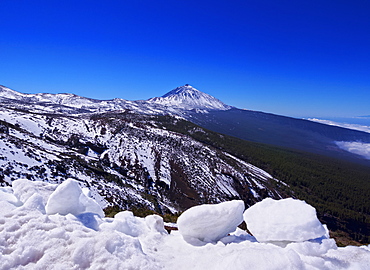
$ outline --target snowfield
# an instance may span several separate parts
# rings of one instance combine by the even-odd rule
[[[139,218],[128,211],[120,212],[113,218],[104,218],[99,204],[89,197],[88,190],[82,189],[76,181],[69,179],[58,185],[39,181],[15,180],[10,187],[0,187],[0,269],[233,269],[370,269],[370,246],[337,248],[334,240],[329,238],[325,227],[317,221],[316,210],[302,201],[290,199],[277,200],[265,199],[244,211],[243,201],[226,202],[215,205],[202,205],[191,208],[180,215],[178,223],[179,231],[173,231],[169,235],[165,229],[162,218],[155,215]],[[249,230],[255,237],[236,227],[243,219],[243,214]]]

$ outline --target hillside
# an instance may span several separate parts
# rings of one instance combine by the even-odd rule
[[[282,198],[282,193],[274,187],[274,182],[280,182],[264,171],[229,154],[184,135],[163,128],[160,123],[150,116],[127,111],[96,114],[73,115],[42,113],[38,113],[14,109],[9,109],[2,107],[0,111],[0,157],[0,182],[4,185],[10,185],[12,181],[21,178],[59,183],[67,178],[73,178],[91,188],[104,206],[118,207],[122,209],[145,208],[162,213],[175,213],[201,203],[215,203],[232,199],[243,199],[249,206],[265,197]],[[177,117],[170,117],[174,123],[181,120]],[[194,131],[202,129],[194,125]]]
[[[370,134],[365,132],[340,127],[332,126],[306,120],[260,112],[239,109],[234,108],[226,111],[211,111],[205,114],[197,113],[192,113],[187,119],[195,123],[208,129],[249,141],[267,144],[274,146],[284,147],[346,160],[357,163],[370,166],[370,162],[362,157],[344,150],[337,146],[337,142],[355,142],[370,143]]]
[[[275,147],[269,145],[251,142],[225,135],[221,136],[215,132],[203,129],[202,132],[191,132],[194,124],[185,121],[173,123],[169,117],[160,117],[163,124],[167,129],[186,134],[206,144],[228,152],[267,171],[274,177],[284,180],[289,186],[279,186],[287,192],[292,192],[296,198],[303,199],[315,207],[318,211],[319,218],[340,238],[352,239],[364,243],[370,243],[370,199],[368,195],[370,191],[370,167],[337,159],[287,148]]]
[[[60,183],[68,178],[76,179],[83,185],[90,188],[95,199],[110,212],[122,209],[145,209],[162,214],[169,213],[174,214],[195,205],[241,199],[249,206],[267,197],[280,198],[291,196],[305,200],[317,208],[321,221],[328,224],[330,229],[343,239],[369,243],[369,180],[370,170],[366,159],[340,149],[334,142],[338,140],[368,142],[370,134],[293,118],[237,109],[227,105],[216,99],[186,84],[161,97],[145,101],[129,101],[121,99],[107,100],[95,100],[70,94],[25,94],[0,86],[0,182],[4,187],[19,178]],[[220,130],[224,135],[208,130],[192,122]],[[224,134],[234,134],[235,138]]]

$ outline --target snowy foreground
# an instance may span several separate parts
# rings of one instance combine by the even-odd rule
[[[266,199],[244,211],[243,201],[234,201],[213,205],[196,206],[183,213],[178,220],[178,231],[172,231],[170,235],[164,230],[162,217],[154,215],[141,218],[134,217],[130,211],[119,212],[114,218],[103,218],[103,212],[97,203],[89,197],[89,190],[82,190],[76,181],[67,180],[58,186],[44,182],[33,182],[26,180],[15,180],[12,187],[0,187],[0,269],[164,269],[328,269],[370,269],[370,246],[337,248],[333,239],[329,239],[326,227],[317,220],[315,209],[301,201],[290,199],[278,200]],[[249,229],[254,236],[236,228],[245,219]]]

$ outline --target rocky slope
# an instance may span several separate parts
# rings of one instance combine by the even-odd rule
[[[93,196],[98,199],[103,207],[116,205],[123,209],[142,208],[152,209],[161,212],[176,212],[200,203],[214,203],[234,199],[242,199],[249,205],[266,197],[278,198],[282,196],[275,186],[285,184],[272,178],[268,173],[229,154],[203,144],[189,137],[166,129],[158,117],[127,110],[100,113],[92,112],[77,113],[78,109],[87,110],[81,106],[68,102],[68,106],[60,105],[61,111],[54,113],[49,112],[51,101],[27,100],[22,96],[13,100],[9,98],[2,100],[3,105],[0,110],[0,181],[2,185],[10,185],[13,180],[20,178],[58,183],[68,178],[73,178],[93,190]],[[193,126],[192,132],[206,132],[203,128]],[[171,120],[174,126],[180,118],[172,115]],[[64,103],[55,95],[52,100]]]

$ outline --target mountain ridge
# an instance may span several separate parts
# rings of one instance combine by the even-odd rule
[[[48,93],[26,94],[13,90],[4,86],[0,86],[0,98],[5,101],[10,100],[17,102],[28,102],[31,106],[40,103],[54,105],[62,105],[73,108],[86,110],[86,112],[105,112],[117,110],[126,110],[126,109],[149,114],[167,113],[184,114],[184,111],[195,110],[200,110],[204,112],[211,110],[229,110],[232,106],[227,105],[210,95],[200,91],[187,84],[176,88],[170,91],[161,97],[156,97],[145,100],[137,100],[131,101],[120,98],[101,100],[84,97],[69,93],[64,93],[52,94]],[[74,113],[81,113],[81,111],[77,111]],[[73,114],[73,111],[68,112]]]
[[[227,105],[221,101],[186,84],[170,91],[161,97],[156,97],[144,100],[131,101],[119,98],[108,100],[99,100],[82,97],[72,94],[23,94],[5,87],[0,87],[0,103],[4,106],[40,113],[55,113],[77,115],[83,114],[111,112],[115,111],[120,112],[128,111],[150,115],[176,115],[208,129],[240,138],[245,140],[292,148],[339,158],[370,165],[364,156],[350,152],[350,149],[340,149],[338,142],[351,142],[370,143],[370,134],[345,128],[344,129],[324,124],[319,125],[312,121],[267,113],[240,109]]]

